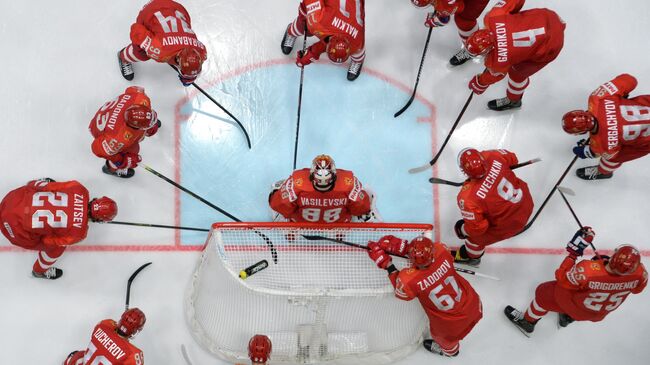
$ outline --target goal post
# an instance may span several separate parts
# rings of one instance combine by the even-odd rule
[[[385,271],[378,269],[368,257],[366,250],[324,240],[307,240],[301,235],[317,235],[364,245],[389,234],[409,240],[419,235],[432,236],[432,226],[428,224],[382,223],[310,224],[302,223],[240,223],[214,223],[192,277],[185,299],[186,318],[194,338],[207,350],[228,361],[235,362],[248,360],[247,347],[249,338],[258,333],[270,336],[273,348],[271,364],[387,364],[404,357],[417,349],[428,326],[427,318],[417,300],[407,302],[396,299]],[[264,261],[269,265],[255,265],[258,270],[244,280],[240,278],[240,271]],[[393,262],[400,269],[409,265],[406,259],[394,258]]]

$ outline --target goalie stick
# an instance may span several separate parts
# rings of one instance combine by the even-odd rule
[[[218,107],[230,117],[238,124],[245,136],[248,147],[250,149],[252,148],[250,138],[246,130],[240,121],[231,113],[211,96],[194,82],[192,82],[192,85],[207,98],[210,100]],[[179,72],[176,67],[170,64],[170,68],[171,67],[177,72]]]
[[[201,197],[179,184],[146,165],[142,165],[146,171],[147,171],[167,182],[179,189],[187,193],[191,196],[203,203],[214,209],[233,220],[237,222],[241,222],[241,220],[229,213]],[[277,265],[277,251],[273,243],[269,237],[257,230],[253,231],[264,240],[270,251],[272,256],[273,262]]]
[[[302,235],[302,237],[308,240],[320,240],[334,242],[362,249],[367,251],[370,249],[364,245],[346,241],[334,239],[326,237],[319,235]],[[500,279],[496,277],[485,274],[480,273],[472,270],[462,268],[454,267],[456,271],[472,275],[479,277],[500,281]],[[390,254],[391,256],[403,258],[408,259],[408,256],[402,255]]]
[[[125,310],[129,310],[131,287],[132,283],[136,277],[143,269],[152,264],[152,262],[149,262],[142,265],[132,273],[127,282],[126,298],[125,303]]]
[[[451,181],[438,178],[431,178],[430,177],[429,182],[433,184],[444,184],[454,186],[462,186],[464,182],[453,182]],[[530,160],[510,166],[511,171],[512,170],[517,169],[521,167],[527,166],[534,163],[541,161],[541,158],[535,158]]]
[[[429,27],[428,34],[426,39],[424,48],[417,75],[415,84],[411,95],[409,99],[405,105],[398,111],[394,114],[394,118],[398,117],[407,110],[414,100],[416,95],[417,88],[420,80],[421,74],[427,51],[433,28],[434,27]]]
[[[558,186],[558,188],[557,189],[565,203],[568,208],[573,216],[579,227],[581,229],[584,227],[580,221],[568,200],[565,195],[575,196],[575,193],[571,189],[564,187]],[[602,257],[598,252],[592,242],[589,242],[589,243],[595,254],[599,259]]]
[[[434,165],[437,161],[448,142],[453,133],[460,121],[471,101],[475,93],[471,92],[461,111],[444,141],[440,149],[430,162],[426,164],[419,167],[413,168],[408,171],[411,175],[412,174],[418,173],[426,170]]]

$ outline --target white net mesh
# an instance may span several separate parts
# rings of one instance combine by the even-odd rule
[[[421,224],[359,224],[323,225],[288,223],[229,223],[214,225],[205,249],[197,266],[186,299],[186,311],[188,322],[196,340],[210,351],[229,361],[243,361],[247,359],[247,341],[256,333],[267,334],[273,343],[272,363],[382,364],[389,363],[407,355],[416,349],[428,324],[425,315],[417,301],[405,302],[396,299],[385,271],[377,269],[363,249],[325,240],[306,240],[303,235],[315,235],[366,245],[369,240],[377,240],[384,235],[391,234],[409,240],[421,234],[431,235],[432,226]],[[240,271],[265,259],[269,266],[244,280],[239,278]],[[396,257],[393,261],[398,268],[403,268],[408,262]]]

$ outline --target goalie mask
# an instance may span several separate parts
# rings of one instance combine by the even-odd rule
[[[269,359],[272,349],[272,344],[270,340],[267,336],[263,335],[257,334],[250,339],[248,347],[249,354],[249,358],[253,364],[265,364]]]
[[[332,189],[336,180],[336,168],[333,159],[327,155],[319,155],[314,158],[310,171],[310,179],[315,189],[319,191],[328,191]]]

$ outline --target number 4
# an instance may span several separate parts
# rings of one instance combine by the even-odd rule
[[[536,41],[536,37],[545,34],[545,28],[541,27],[520,32],[516,32],[512,34],[513,40],[513,47],[531,47]]]

